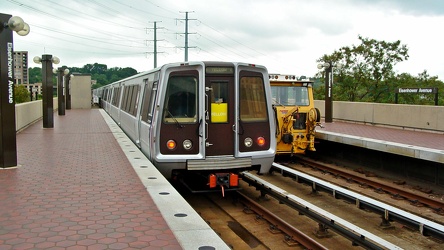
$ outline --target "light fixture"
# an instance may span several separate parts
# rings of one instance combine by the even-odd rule
[[[25,36],[29,34],[30,30],[30,26],[26,23],[25,22],[24,27],[22,30],[16,32],[17,34],[21,36]]]
[[[25,36],[30,33],[30,28],[28,24],[24,22],[22,18],[17,16],[14,16],[10,18],[7,23],[4,23],[4,28],[8,28],[14,31],[21,36]]]
[[[17,16],[14,16],[9,19],[7,24],[9,28],[10,29],[17,32],[18,31],[22,30],[24,27],[24,23],[23,19]]]
[[[35,56],[33,59],[34,63],[39,64],[41,64],[42,59],[38,56]]]
[[[42,62],[42,58],[38,56],[35,56],[33,59],[34,63],[39,64],[43,63]],[[51,63],[58,64],[60,63],[60,59],[58,57],[54,56],[53,56],[51,60],[53,62]],[[55,71],[54,73],[56,73]]]
[[[58,57],[54,56],[53,55],[52,59],[51,59],[54,64],[59,64],[60,63],[60,59]]]
[[[65,75],[69,74],[70,70],[69,72],[69,69],[65,68],[64,70],[60,69],[61,70],[54,68],[53,71],[54,74],[57,74],[59,71],[63,73],[63,75]]]

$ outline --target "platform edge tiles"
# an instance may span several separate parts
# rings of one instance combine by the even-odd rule
[[[108,114],[104,111],[100,110],[101,113],[117,141],[148,192],[183,249],[230,249],[227,245],[171,185],[166,179],[154,166],[139,149],[126,135]]]
[[[335,142],[365,148],[399,155],[406,156],[423,160],[426,160],[440,163],[444,163],[444,151],[442,150],[422,147],[418,146],[399,143],[363,137],[332,132],[324,131],[316,131],[316,138],[319,139]]]

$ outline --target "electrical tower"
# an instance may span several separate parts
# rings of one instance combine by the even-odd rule
[[[153,52],[149,52],[147,53],[152,53],[154,56],[154,68],[158,67],[157,66],[157,54],[160,53],[165,53],[163,52],[158,52],[157,49],[157,41],[161,41],[162,40],[157,40],[157,23],[158,22],[154,21],[154,27],[152,28],[146,28],[149,29],[153,29],[154,31],[154,36],[153,40],[146,40],[149,41],[153,41],[154,43],[154,45]],[[158,28],[161,29],[163,28]]]
[[[189,33],[188,30],[188,21],[191,20],[198,20],[196,19],[188,19],[188,13],[190,12],[186,11],[188,12],[179,12],[181,13],[185,13],[185,19],[177,19],[180,20],[184,20],[185,22],[185,33],[177,33],[180,34],[184,34],[185,36],[185,46],[183,47],[178,47],[180,48],[184,48],[185,50],[185,62],[189,61],[188,60],[188,48],[196,48],[195,46],[191,47],[188,44],[188,35],[191,34],[197,34],[195,33]]]

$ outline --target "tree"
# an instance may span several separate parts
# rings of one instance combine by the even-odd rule
[[[21,85],[14,85],[14,96],[15,102],[16,104],[20,103],[29,102],[30,100],[30,93],[26,88],[25,86]]]
[[[91,79],[96,81],[97,83],[92,86],[95,88],[106,85],[111,83],[137,74],[136,70],[130,67],[123,68],[115,67],[108,69],[107,65],[103,64],[95,63],[93,64],[87,64],[80,68],[78,67],[73,67],[61,66],[69,68],[71,73],[91,74]],[[29,68],[29,73],[30,83],[42,83],[42,68]]]
[[[30,67],[28,71],[29,75],[29,82],[30,84],[41,83],[42,81],[42,69],[38,67]]]
[[[358,37],[362,44],[343,47],[329,55],[323,55],[317,62],[329,62],[335,65],[342,64],[341,68],[334,68],[335,73],[333,90],[334,100],[359,101],[383,102],[390,98],[390,94],[394,89],[390,82],[395,76],[393,68],[398,63],[408,59],[408,48],[399,41],[392,42],[380,41],[373,39]]]

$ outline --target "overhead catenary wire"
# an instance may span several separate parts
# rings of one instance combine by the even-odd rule
[[[38,22],[32,22],[33,31],[42,36],[50,37],[55,40],[72,43],[73,47],[64,47],[63,51],[79,51],[84,48],[85,54],[109,51],[109,54],[119,54],[123,53],[134,54],[146,54],[153,50],[150,45],[143,42],[150,39],[145,32],[151,20],[160,19],[164,27],[158,34],[160,42],[157,46],[165,49],[165,54],[176,53],[183,45],[183,39],[177,39],[177,35],[183,31],[183,26],[174,23],[181,17],[180,10],[176,11],[165,7],[148,0],[143,0],[147,4],[153,6],[156,11],[148,10],[131,2],[112,0],[109,5],[96,0],[85,1],[85,10],[71,9],[68,3],[63,6],[52,0],[46,2],[22,0],[6,0],[20,7],[58,21],[59,24],[63,23],[76,28],[63,30],[46,26]],[[193,52],[195,54],[202,53],[211,57],[223,60],[231,60],[235,58],[242,58],[264,56],[266,55],[226,34],[200,19],[196,19],[202,26],[190,24],[190,32],[196,32],[196,36],[190,37],[189,42],[197,47]],[[90,15],[100,9],[100,13],[110,17],[109,19]],[[118,17],[124,21],[120,22],[111,18]],[[50,45],[41,44],[49,48]],[[89,21],[91,25],[85,25]],[[116,4],[120,7],[115,8]]]

